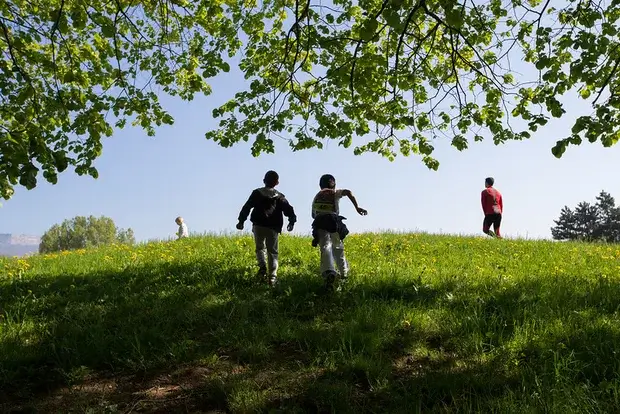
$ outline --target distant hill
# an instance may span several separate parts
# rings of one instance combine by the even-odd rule
[[[26,235],[18,235],[8,234],[0,234],[0,256],[21,256],[38,252],[38,247],[40,242],[40,238],[36,236]]]

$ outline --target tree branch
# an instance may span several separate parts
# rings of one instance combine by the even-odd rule
[[[357,41],[352,61],[352,65],[350,73],[350,89],[352,97],[352,101],[354,98],[354,79],[357,54],[361,45],[363,41],[360,37]],[[389,0],[383,0],[381,7],[372,19],[377,20],[381,15],[385,8],[389,2]],[[371,37],[371,42],[376,38],[377,34],[381,33],[387,25],[385,25]]]
[[[460,30],[449,25],[433,12],[424,4],[424,8],[427,15],[428,15],[441,24],[449,30],[454,30],[464,41],[467,45],[474,53],[482,64],[484,66],[491,71],[491,74],[494,74],[493,70],[480,55],[479,51],[475,48],[463,34]],[[492,79],[487,75],[483,73],[475,67],[457,51],[457,55],[465,62],[466,62],[471,69],[488,80],[492,83],[494,83],[497,89],[502,90],[502,87],[496,83],[498,79]]]
[[[413,7],[407,16],[405,21],[405,25],[399,37],[396,51],[394,71],[396,78],[398,78],[398,72],[397,74],[399,64],[399,60],[400,50],[402,46],[405,34],[413,17],[417,11],[421,8],[425,6],[425,0],[419,0],[417,4]],[[394,96],[396,96],[397,86],[394,86]]]
[[[616,61],[611,71],[604,81],[597,95],[597,96],[593,102],[594,106],[600,98],[602,94],[602,93],[607,86],[611,80],[616,71],[620,65],[620,56]]]

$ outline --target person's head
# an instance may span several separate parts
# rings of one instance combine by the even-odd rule
[[[275,171],[271,170],[265,174],[263,181],[264,185],[269,188],[273,188],[279,184],[279,176]]]
[[[320,179],[319,184],[321,189],[326,189],[326,188],[330,189],[334,189],[336,186],[336,182],[334,176],[330,174],[324,174]]]
[[[494,178],[490,177],[487,177],[485,180],[485,187],[492,187],[494,184]]]
[[[183,222],[183,218],[180,216],[175,219],[175,223],[178,225],[181,225]]]

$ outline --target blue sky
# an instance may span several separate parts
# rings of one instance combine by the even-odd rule
[[[503,235],[510,237],[550,238],[550,227],[564,205],[573,206],[583,200],[592,200],[603,189],[620,198],[620,147],[604,148],[598,143],[569,148],[562,159],[555,159],[549,150],[556,140],[567,135],[575,117],[590,112],[590,106],[576,99],[568,101],[567,114],[560,120],[553,120],[528,140],[495,146],[492,142],[474,143],[465,152],[459,152],[443,140],[435,143],[437,157],[441,164],[438,172],[428,170],[417,157],[399,157],[393,162],[373,154],[357,156],[333,143],[320,150],[307,150],[293,154],[285,141],[277,142],[276,154],[251,157],[249,144],[243,143],[226,150],[204,138],[204,133],[218,124],[211,116],[212,109],[233,96],[244,80],[235,72],[214,79],[212,95],[188,103],[162,96],[163,103],[176,119],[174,126],[160,127],[155,138],[148,137],[141,129],[131,127],[118,132],[104,143],[103,156],[95,163],[100,172],[97,180],[67,172],[60,175],[58,185],[52,186],[41,179],[36,189],[29,191],[18,187],[14,196],[0,208],[0,233],[40,235],[52,225],[77,215],[105,215],[114,219],[118,226],[133,228],[138,240],[172,237],[177,229],[173,218],[183,215],[191,232],[233,232],[239,210],[252,190],[261,185],[263,174],[270,169],[276,170],[281,177],[278,189],[285,194],[297,212],[298,220],[295,232],[305,234],[310,232],[310,203],[318,188],[318,179],[324,172],[336,175],[338,187],[351,189],[369,214],[365,217],[357,216],[347,199],[342,201],[341,213],[348,218],[348,226],[353,232],[391,230],[462,234],[480,234],[483,215],[480,206],[480,194],[485,176],[494,176],[505,201]]]

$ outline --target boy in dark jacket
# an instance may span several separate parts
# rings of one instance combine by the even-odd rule
[[[313,199],[312,208],[313,246],[319,245],[321,250],[321,270],[327,290],[331,290],[338,274],[335,270],[334,260],[340,273],[341,282],[346,282],[348,274],[348,264],[345,257],[343,240],[349,232],[346,226],[343,222],[346,218],[339,215],[339,202],[342,197],[348,196],[359,215],[367,215],[367,211],[357,205],[357,201],[350,190],[344,189],[336,189],[335,178],[329,174],[325,174],[320,179],[319,185],[321,189]]]
[[[256,256],[259,269],[258,276],[262,278],[268,275],[268,282],[272,286],[276,283],[278,264],[278,239],[283,227],[283,214],[287,216],[289,222],[286,230],[291,232],[297,219],[293,208],[282,194],[274,189],[279,183],[279,175],[274,171],[268,171],[265,175],[263,182],[265,186],[254,190],[251,194],[241,210],[236,228],[242,230],[248,216],[252,210],[250,218],[256,246]],[[267,253],[268,263],[266,262],[265,253]]]

